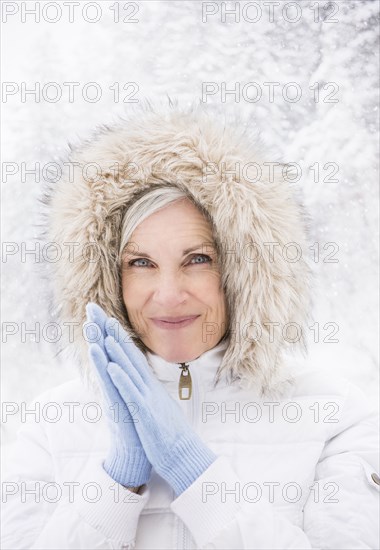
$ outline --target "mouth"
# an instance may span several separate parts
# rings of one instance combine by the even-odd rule
[[[155,318],[151,318],[152,321],[157,327],[165,329],[173,330],[182,328],[187,326],[193,323],[201,315],[192,315],[194,316],[178,317],[171,317]]]

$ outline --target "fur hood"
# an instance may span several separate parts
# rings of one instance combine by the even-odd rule
[[[283,352],[297,344],[305,351],[305,329],[309,308],[308,285],[310,270],[305,260],[305,216],[288,180],[284,178],[281,163],[275,168],[273,178],[266,162],[278,162],[278,158],[263,145],[256,132],[235,118],[228,121],[218,113],[208,111],[202,104],[182,108],[170,101],[168,106],[158,108],[146,103],[112,126],[103,126],[89,139],[71,148],[68,158],[64,159],[66,170],[61,178],[47,189],[44,200],[46,207],[46,240],[60,244],[62,255],[60,261],[50,265],[52,271],[54,312],[61,323],[70,323],[74,330],[62,347],[72,349],[85,381],[94,382],[87,354],[87,343],[82,333],[82,325],[86,319],[85,307],[88,302],[97,302],[109,315],[119,319],[142,350],[142,344],[131,328],[121,296],[121,285],[117,264],[121,225],[127,206],[141,190],[163,183],[171,183],[191,194],[206,210],[212,218],[221,248],[222,282],[226,294],[230,318],[229,341],[215,381],[223,377],[229,382],[238,381],[243,387],[254,386],[264,395],[292,380]],[[294,261],[298,249],[303,254]]]

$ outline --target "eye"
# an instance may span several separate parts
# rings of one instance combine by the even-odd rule
[[[197,254],[192,257],[192,260],[197,260],[200,258],[206,261],[195,261],[195,264],[199,264],[210,263],[212,262],[212,259],[207,255],[201,254]]]
[[[137,258],[139,259],[132,260],[128,262],[128,265],[131,266],[143,267],[147,267],[147,265],[137,265],[136,262],[150,262],[145,258]]]

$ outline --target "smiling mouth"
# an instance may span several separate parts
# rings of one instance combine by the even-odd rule
[[[193,315],[195,316],[190,316],[179,318],[153,318],[151,319],[155,325],[161,328],[173,329],[180,328],[187,326],[194,322],[201,315]]]
[[[193,319],[199,316],[197,315],[189,315],[191,316],[175,317],[168,317],[156,318],[152,318],[152,320],[167,322],[171,323],[175,323],[182,322],[186,320]]]

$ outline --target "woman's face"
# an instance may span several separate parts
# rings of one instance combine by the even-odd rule
[[[123,298],[132,326],[148,349],[170,362],[183,362],[193,360],[212,348],[221,340],[227,329],[226,305],[224,293],[221,287],[221,275],[217,263],[217,252],[214,245],[210,224],[192,203],[186,199],[171,204],[145,219],[134,231],[123,253],[122,276],[122,286]],[[178,322],[178,318],[193,317],[193,320]]]

